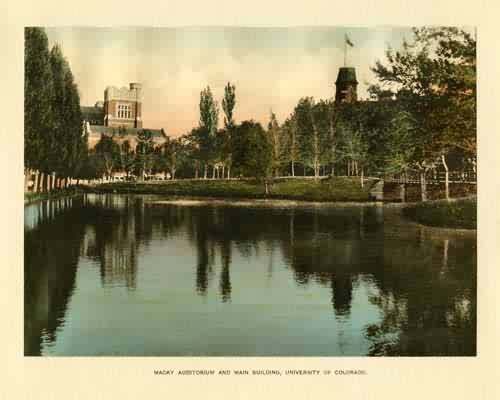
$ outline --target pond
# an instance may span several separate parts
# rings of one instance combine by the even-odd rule
[[[153,196],[101,195],[86,194],[79,197],[47,201],[25,207],[24,259],[24,352],[30,356],[397,356],[471,356],[476,354],[476,231],[457,231],[426,228],[403,219],[398,208],[373,204],[349,205],[283,204],[180,201],[169,201]]]

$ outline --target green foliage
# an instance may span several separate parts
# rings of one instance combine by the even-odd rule
[[[244,121],[235,128],[235,134],[232,142],[233,166],[236,173],[246,177],[253,177],[259,179],[265,179],[270,177],[272,169],[272,146],[266,133],[260,124],[253,121]]]
[[[102,134],[100,141],[96,145],[94,149],[95,155],[100,159],[96,166],[96,170],[104,174],[109,177],[111,177],[113,173],[120,165],[120,146],[114,141],[113,137]]]
[[[236,102],[235,95],[235,86],[228,82],[226,86],[225,85],[224,97],[222,101],[222,106],[224,113],[224,124],[226,129],[229,130],[234,126],[234,122],[233,113]]]
[[[415,150],[412,156],[413,165],[419,168],[427,168],[442,154],[447,154],[452,148],[461,149],[475,157],[476,149],[476,58],[475,41],[469,33],[455,28],[423,28],[414,30],[414,38],[412,42],[404,42],[402,50],[396,51],[389,49],[386,54],[387,65],[377,62],[373,69],[379,80],[387,89],[376,87],[371,89],[372,93],[379,94],[385,93],[385,97],[394,96],[402,108],[409,113],[414,121],[414,133],[412,137],[412,145]]]
[[[42,28],[25,28],[25,55],[24,112],[25,134],[24,158],[26,167],[36,169],[46,173],[52,172],[51,167],[46,161],[51,151],[56,145],[55,139],[53,135],[54,122],[53,103],[55,94],[49,53],[47,36]]]
[[[143,178],[149,172],[153,169],[155,158],[152,131],[145,129],[138,132],[137,137],[137,143],[135,151],[136,155],[135,164],[135,169],[137,174]]]
[[[361,188],[356,178],[336,177],[317,181],[309,179],[287,179],[274,181],[272,192],[266,196],[261,180],[238,180],[234,181],[214,180],[181,180],[158,183],[117,183],[103,184],[89,190],[100,192],[151,194],[210,197],[229,198],[264,198],[298,200],[325,202],[330,201],[369,201],[369,194],[371,183]]]
[[[120,169],[126,173],[128,177],[133,169],[135,161],[135,154],[128,140],[125,140],[119,147],[119,161]]]
[[[300,160],[299,146],[297,134],[297,123],[295,115],[292,114],[289,118],[286,119],[281,128],[281,137],[282,141],[281,146],[281,161],[282,165],[290,164],[290,175],[295,176],[295,169],[294,171],[295,163]]]
[[[24,106],[25,120],[25,167],[39,170],[46,173],[56,172],[60,176],[79,176],[84,167],[87,155],[87,136],[83,133],[79,94],[69,65],[65,59],[59,46],[55,45],[49,53],[47,37],[43,29],[34,27],[25,28],[25,83],[24,92],[25,102]]]
[[[405,216],[420,223],[431,226],[451,228],[477,229],[477,200],[474,198],[452,201],[434,201],[421,203],[404,208],[403,213]]]
[[[163,146],[163,158],[165,162],[166,169],[168,170],[170,174],[172,179],[175,179],[176,172],[179,167],[186,161],[187,157],[187,153],[183,138],[172,139],[168,138],[166,142]]]
[[[82,135],[82,118],[78,91],[71,71],[69,65],[63,55],[59,46],[55,44],[50,53],[50,58],[55,94],[53,102],[54,125],[52,134],[57,145],[52,148],[48,156],[48,160],[52,168],[58,175],[67,176],[75,175],[82,158],[84,158],[87,151],[87,140],[86,136]]]
[[[213,136],[217,130],[218,124],[218,119],[219,111],[217,103],[212,94],[211,90],[209,86],[200,93],[200,101],[199,105],[200,113],[200,127],[203,127],[207,132],[209,136]]]
[[[270,116],[270,120],[268,124],[268,130],[269,140],[271,144],[272,150],[272,168],[274,176],[278,176],[282,162],[282,144],[283,140],[282,135],[282,131],[279,125],[275,114],[271,110]]]

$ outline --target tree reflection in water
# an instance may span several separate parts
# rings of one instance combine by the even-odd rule
[[[79,257],[85,257],[99,264],[102,287],[122,286],[132,291],[138,286],[139,257],[154,239],[165,239],[183,232],[196,253],[195,278],[194,286],[199,296],[207,296],[211,280],[218,274],[217,290],[220,301],[226,304],[236,295],[230,279],[234,250],[243,259],[263,251],[269,255],[268,275],[272,274],[276,252],[293,275],[296,285],[307,287],[314,282],[331,289],[332,314],[341,321],[348,318],[351,312],[354,289],[362,282],[370,285],[370,303],[377,306],[381,315],[380,322],[366,326],[362,332],[371,343],[369,355],[474,355],[476,351],[476,256],[475,234],[461,237],[455,233],[442,233],[405,223],[395,213],[387,212],[381,207],[322,207],[274,208],[215,206],[186,206],[156,204],[145,196],[87,195],[81,198],[51,201],[26,208],[25,239],[25,355],[40,355],[43,341],[54,341],[58,326],[64,323],[64,315],[75,284],[75,278]]]

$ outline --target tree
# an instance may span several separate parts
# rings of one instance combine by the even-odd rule
[[[221,152],[223,163],[223,165],[227,165],[227,177],[230,178],[231,160],[231,136],[233,132],[234,124],[234,120],[233,113],[236,102],[235,93],[235,86],[228,82],[226,86],[225,85],[224,97],[222,101],[222,106],[224,113],[224,123],[225,129],[223,133],[221,148]]]
[[[281,128],[282,132],[282,162],[290,165],[290,170],[292,178],[295,176],[295,164],[299,159],[299,149],[297,135],[297,124],[296,117],[293,113],[289,118],[286,119]]]
[[[471,34],[456,28],[423,28],[414,30],[414,40],[410,43],[404,41],[402,49],[398,51],[388,50],[386,54],[387,58],[387,65],[377,62],[373,70],[382,84],[388,87],[392,94],[412,116],[416,122],[413,140],[414,151],[412,166],[420,171],[422,194],[422,200],[426,200],[426,173],[440,161],[445,169],[446,197],[449,199],[447,155],[452,149],[458,148],[470,153],[475,158],[476,150],[476,43]]]
[[[133,169],[134,164],[135,156],[134,152],[128,140],[125,140],[119,147],[119,152],[120,166],[121,170],[126,173],[127,179],[130,175],[130,173]]]
[[[224,97],[222,101],[222,106],[224,113],[224,124],[226,129],[230,129],[234,126],[234,122],[233,113],[236,102],[235,95],[235,86],[228,82],[226,86],[225,85]]]
[[[138,132],[137,136],[136,155],[136,168],[141,179],[144,180],[146,173],[150,172],[153,166],[153,157],[154,149],[152,131],[145,129]]]
[[[368,150],[366,122],[361,119],[361,109],[355,105],[350,105],[344,108],[339,111],[339,115],[336,128],[339,134],[339,159],[347,161],[347,176],[360,176],[360,182],[362,188],[364,185],[364,175],[365,169],[368,164]]]
[[[199,105],[200,113],[200,128],[197,132],[197,137],[199,146],[200,154],[204,162],[204,178],[207,179],[208,165],[214,158],[214,147],[215,135],[217,130],[219,110],[216,101],[213,96],[210,88],[208,85],[200,94],[200,101]]]
[[[26,169],[33,169],[42,172],[42,182],[43,174],[51,173],[51,165],[47,162],[50,149],[54,148],[57,144],[54,139],[53,134],[54,121],[53,110],[54,87],[50,61],[47,36],[42,28],[25,28],[25,52],[24,57],[25,61],[24,68],[25,77],[24,86],[24,112],[25,134],[24,159]],[[35,180],[35,192],[38,185],[38,171]]]
[[[281,134],[281,130],[275,115],[271,110],[270,116],[270,120],[268,124],[268,130],[269,138],[272,148],[272,167],[274,176],[276,177],[278,176],[281,164],[281,141],[282,143]]]
[[[171,179],[175,179],[176,172],[183,160],[184,155],[184,151],[183,138],[179,138],[175,139],[167,138],[167,140],[163,146],[163,153],[166,166],[171,175]]]
[[[244,121],[235,128],[235,135],[233,138],[233,165],[236,172],[247,177],[252,177],[264,183],[265,187],[265,193],[269,194],[269,181],[272,175],[272,146],[268,136],[260,124],[250,120],[251,121]]]
[[[52,110],[53,110],[54,125],[52,133],[57,146],[52,147],[48,155],[48,159],[54,171],[59,175],[63,177],[74,176],[87,152],[87,142],[83,129],[80,102],[78,91],[69,65],[63,55],[59,46],[55,44],[50,53],[50,60],[53,77],[54,93]]]
[[[294,110],[294,115],[297,122],[297,129],[300,158],[304,165],[310,166],[314,171],[315,178],[318,178],[320,174],[321,163],[324,162],[330,148],[328,145],[330,122],[331,117],[328,103],[321,101],[317,105],[312,97],[308,97],[300,99]]]
[[[102,134],[101,138],[94,148],[95,154],[100,157],[102,161],[103,171],[107,178],[111,178],[113,173],[120,164],[120,148],[118,144],[114,141],[113,137]]]

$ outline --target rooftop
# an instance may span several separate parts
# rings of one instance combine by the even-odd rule
[[[357,84],[358,82],[356,78],[356,72],[354,67],[340,67],[339,70],[336,82],[335,81],[336,84],[341,83],[353,83]]]
[[[136,128],[123,128],[113,127],[98,125],[90,125],[90,130],[91,134],[98,135],[104,134],[107,135],[115,135],[119,137],[128,136],[135,136],[139,133],[146,130],[151,132],[153,138],[166,138],[166,134],[161,131],[163,130],[158,129]]]

